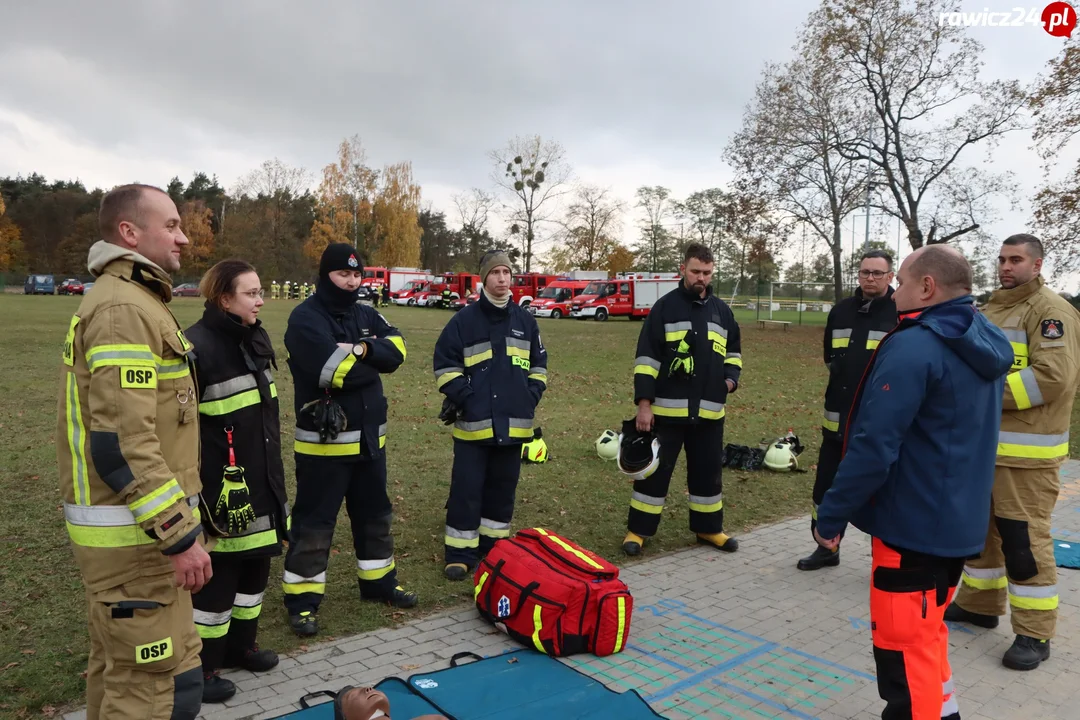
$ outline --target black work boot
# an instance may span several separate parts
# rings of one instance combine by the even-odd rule
[[[834,567],[839,565],[839,549],[833,551],[819,545],[812,554],[799,560],[797,564],[797,569],[805,571],[811,571],[820,569],[824,567]]]
[[[275,651],[268,649],[260,649],[257,644],[253,648],[246,650],[240,663],[241,667],[251,672],[265,672],[275,667],[279,664],[279,658]]]
[[[644,538],[632,532],[628,532],[622,545],[622,549],[625,554],[629,556],[636,556],[640,554],[645,541]]]
[[[393,607],[401,609],[406,609],[414,607],[418,601],[418,595],[413,591],[405,591],[401,586],[397,586],[390,591],[377,594],[365,595],[361,590],[361,597],[366,600],[380,602],[384,602]]]
[[[297,615],[293,615],[289,617],[290,626],[297,635],[302,637],[309,636],[314,636],[318,631],[318,624],[316,614],[311,611],[303,611]]]
[[[221,678],[216,670],[211,672],[204,672],[202,700],[203,704],[211,704],[222,703],[231,698],[235,695],[236,689],[234,683],[227,679]]]
[[[1050,658],[1050,641],[1038,639],[1023,635],[1017,635],[1012,645],[1005,653],[1001,663],[1006,667],[1014,670],[1025,671],[1036,669],[1042,662]]]
[[[466,579],[470,573],[468,566],[463,563],[450,563],[445,565],[444,570],[444,575],[448,580],[455,581],[462,581]]]
[[[996,628],[1000,622],[997,616],[975,613],[964,609],[954,602],[945,610],[944,617],[944,621],[966,623],[989,629]]]

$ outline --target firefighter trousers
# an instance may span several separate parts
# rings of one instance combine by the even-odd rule
[[[380,598],[392,593],[397,584],[392,532],[392,506],[388,497],[385,455],[375,459],[359,457],[345,459],[306,455],[296,453],[297,490],[291,517],[291,540],[284,562],[283,584],[284,604],[291,616],[306,611],[317,612],[325,593],[326,575],[334,530],[343,499],[350,521],[357,564],[358,585],[363,598]]]
[[[1000,616],[1006,613],[1006,599],[1011,612],[1011,622],[1014,633],[1044,640],[1052,639],[1055,635],[1058,603],[1057,574],[1051,534],[1051,517],[1060,489],[1059,468],[1017,468],[997,466],[995,472],[990,518],[985,548],[978,558],[967,562],[956,602],[963,609],[979,614]]]
[[[823,431],[822,442],[820,447],[815,480],[812,493],[813,508],[811,518],[811,536],[816,529],[817,519],[817,510],[827,492],[830,488],[842,458],[843,448],[843,439],[834,433]],[[842,530],[841,539],[844,534]]]
[[[689,525],[691,532],[703,534],[723,532],[722,471],[724,419],[716,421],[703,420],[690,424],[655,422],[655,432],[660,443],[659,466],[649,478],[634,482],[628,518],[628,530],[642,537],[650,537],[656,534],[672,476],[680,451],[686,448],[687,486],[689,493]]]
[[[944,621],[944,612],[958,585],[964,559],[938,557],[892,548],[877,538],[872,539],[872,576],[870,594],[870,608],[873,651],[877,671],[879,695],[887,704],[881,715],[882,720],[959,720],[960,716],[948,656],[948,629]]]
[[[204,672],[238,666],[247,650],[254,649],[264,594],[268,581],[271,562],[270,556],[242,558],[236,558],[224,553],[211,553],[213,574],[211,581],[192,597],[196,629],[202,640],[201,663]]]
[[[454,440],[454,458],[449,496],[446,505],[444,556],[446,564],[461,563],[472,569],[476,567],[481,557],[487,553],[498,539],[509,537],[515,501],[516,489],[520,474],[522,445],[518,443],[502,446],[481,445],[473,442]]]
[[[190,592],[176,587],[172,573],[150,578],[141,578],[109,590],[88,594],[88,613],[90,645],[87,672],[87,720],[195,720],[201,708],[203,681],[199,657],[201,643],[192,620],[192,601]]]

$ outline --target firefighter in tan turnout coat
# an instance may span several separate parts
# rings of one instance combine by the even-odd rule
[[[96,280],[71,320],[63,348],[57,436],[60,483],[67,531],[87,593],[90,646],[87,675],[87,719],[192,720],[199,714],[202,693],[201,642],[194,626],[191,595],[210,579],[210,561],[204,547],[197,495],[200,490],[198,403],[186,356],[191,347],[166,304],[171,298],[171,273],[179,269],[180,248],[188,243],[179,226],[180,218],[172,201],[162,191],[144,186],[122,186],[103,197],[100,218],[103,238],[90,249],[88,265]]]
[[[988,319],[1003,330],[1013,345],[1014,361],[1004,392],[988,536],[983,554],[965,565],[961,586],[953,606],[946,612],[945,620],[965,622],[995,628],[1008,603],[1015,640],[1002,659],[1005,666],[1017,670],[1032,670],[1049,657],[1050,641],[1055,632],[1059,600],[1050,518],[1060,490],[1059,469],[1068,456],[1070,419],[1080,373],[1080,314],[1066,301],[1046,286],[1040,273],[1044,248],[1036,237],[1020,233],[1005,240],[999,258],[1001,289],[996,290],[982,310]]]

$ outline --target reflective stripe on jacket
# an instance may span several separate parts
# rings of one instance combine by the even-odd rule
[[[201,527],[197,498],[201,485],[198,472],[199,422],[197,400],[187,358],[191,346],[166,304],[172,297],[170,276],[143,256],[101,240],[90,249],[89,266],[96,278],[95,286],[84,296],[69,326],[62,355],[61,391],[58,405],[57,450],[66,526],[83,579],[90,592],[112,588],[140,577],[172,573],[167,555],[183,551],[200,539]]]
[[[1012,346],[1014,357],[1012,369],[1007,376],[998,444],[997,465],[1013,467],[1057,467],[1068,458],[1071,414],[1080,376],[1080,314],[1065,300],[1045,286],[1043,278],[1037,275],[1031,282],[1014,288],[995,290],[982,312],[1004,332]]]

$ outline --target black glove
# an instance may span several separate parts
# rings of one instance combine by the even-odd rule
[[[452,402],[449,398],[444,398],[441,410],[438,416],[439,420],[443,421],[444,425],[449,425],[454,424],[457,420],[458,416],[461,411],[459,407]]]
[[[328,392],[321,398],[311,401],[303,406],[299,414],[310,419],[313,425],[319,433],[321,442],[326,442],[327,438],[334,439],[347,428],[347,418],[345,412]]]

